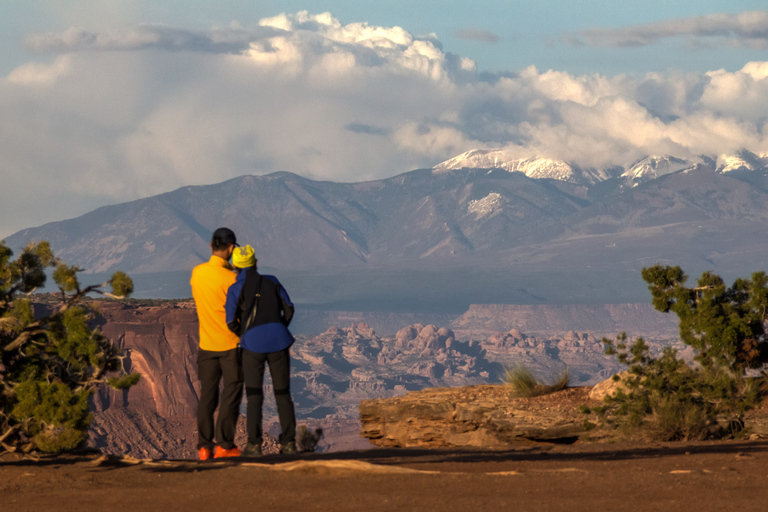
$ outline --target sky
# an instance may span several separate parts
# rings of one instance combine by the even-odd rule
[[[146,197],[187,186],[216,183],[242,175],[289,171],[312,179],[352,182],[379,179],[434,165],[471,149],[503,148],[510,158],[552,158],[587,167],[625,166],[650,155],[722,157],[743,150],[768,154],[768,7],[763,0],[698,0],[626,2],[617,0],[453,0],[305,1],[283,0],[0,0],[0,239],[28,227],[79,216],[98,207]]]

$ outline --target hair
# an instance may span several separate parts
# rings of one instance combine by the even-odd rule
[[[213,250],[217,251],[221,251],[226,249],[232,244],[228,242],[225,242],[222,238],[218,237],[214,237],[212,240],[211,245]]]

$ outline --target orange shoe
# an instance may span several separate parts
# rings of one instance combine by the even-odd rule
[[[241,450],[236,446],[230,449],[225,449],[219,446],[217,446],[214,454],[214,458],[235,457],[239,457],[241,454]]]
[[[200,461],[204,461],[210,459],[213,455],[212,450],[208,448],[202,447],[204,448],[200,448],[198,453],[199,455],[199,459]]]

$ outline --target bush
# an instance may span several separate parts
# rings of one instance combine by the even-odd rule
[[[124,375],[120,351],[96,330],[91,330],[88,325],[95,313],[82,301],[90,292],[114,297],[123,296],[132,292],[133,284],[128,276],[118,271],[108,283],[81,288],[77,276],[80,269],[68,266],[54,256],[47,242],[28,245],[16,260],[12,260],[13,252],[0,241],[0,389],[0,452],[58,452],[79,447],[83,444],[90,421],[89,398],[98,386],[108,384],[118,389],[127,389],[138,381],[139,374]],[[31,302],[26,297],[46,282],[45,267],[54,267],[53,277],[60,290],[59,299],[50,315],[36,319]],[[111,284],[112,294],[101,289]]]
[[[533,373],[530,369],[523,365],[518,366],[507,369],[504,377],[504,381],[510,388],[515,396],[524,397],[533,397],[553,393],[566,388],[569,380],[569,376],[567,368],[558,376],[553,384],[545,384],[537,377]]]
[[[663,441],[720,438],[733,435],[743,426],[743,414],[760,402],[764,394],[766,376],[752,380],[745,375],[746,369],[759,367],[768,360],[767,344],[763,325],[768,304],[768,280],[763,272],[753,274],[751,280],[738,279],[731,288],[726,288],[721,278],[709,272],[703,274],[694,288],[684,287],[687,277],[679,267],[663,267],[658,265],[643,270],[642,274],[652,294],[654,307],[659,311],[676,313],[680,319],[680,334],[683,341],[695,349],[694,365],[679,359],[675,350],[668,347],[657,357],[652,356],[642,337],[629,345],[624,332],[614,341],[604,339],[606,354],[615,355],[630,368],[624,382],[625,388],[606,400],[609,406],[604,417],[604,422],[628,433]]]
[[[315,452],[319,443],[323,436],[323,430],[320,428],[316,428],[314,432],[309,430],[305,425],[300,425],[298,430],[297,441],[297,446],[300,452]]]

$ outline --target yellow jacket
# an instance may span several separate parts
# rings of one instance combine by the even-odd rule
[[[228,262],[213,254],[208,262],[200,264],[193,269],[190,283],[199,321],[199,345],[201,349],[211,351],[224,351],[236,348],[240,338],[229,330],[226,323],[225,303],[228,288],[235,282],[236,276]]]

